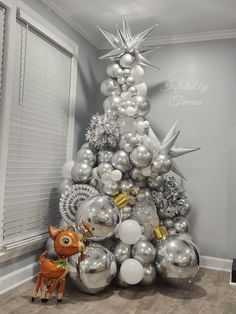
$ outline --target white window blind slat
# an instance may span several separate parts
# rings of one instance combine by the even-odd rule
[[[3,77],[4,57],[5,35],[5,31],[6,13],[6,9],[0,5],[0,124],[1,122],[2,118],[2,114],[3,96],[2,94],[3,90]]]
[[[13,243],[37,237],[46,232],[48,225],[54,223],[58,217],[58,199],[57,188],[61,178],[61,167],[66,158],[68,131],[71,66],[72,58],[60,48],[21,22],[17,21],[14,76],[12,102],[10,117],[7,166],[6,175],[3,237],[5,247],[11,247]]]

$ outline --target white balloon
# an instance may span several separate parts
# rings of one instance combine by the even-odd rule
[[[109,76],[116,78],[116,77],[121,76],[123,72],[121,68],[118,63],[114,63],[109,65],[108,64],[106,71],[108,75]]]
[[[133,117],[125,116],[123,116],[118,118],[118,122],[120,127],[120,133],[121,135],[125,133],[135,133],[136,129],[135,128],[135,124],[134,126],[135,121]]]
[[[137,83],[141,83],[144,75],[144,69],[139,65],[135,65],[131,70],[131,75],[135,80],[136,85]]]
[[[127,283],[133,285],[139,283],[143,278],[144,274],[144,270],[142,265],[138,260],[131,258],[129,258],[122,263],[120,270],[120,274],[122,279]]]
[[[141,83],[133,86],[137,89],[137,95],[144,96],[148,95],[147,94],[147,87],[146,83],[142,82],[144,83]]]
[[[118,235],[121,241],[127,244],[133,245],[134,244],[139,241],[140,238],[142,234],[142,230],[138,222],[134,220],[130,219],[127,219],[120,224],[118,231]]]
[[[66,179],[71,178],[71,170],[75,164],[75,161],[71,160],[66,162],[65,162],[62,168],[61,173],[63,178]]]
[[[121,67],[126,68],[130,68],[134,65],[135,61],[135,60],[134,56],[129,53],[125,53],[120,59],[119,64],[120,62]]]
[[[117,170],[113,170],[110,174],[110,176],[111,180],[118,181],[120,181],[122,178],[122,172],[120,170],[116,169]]]

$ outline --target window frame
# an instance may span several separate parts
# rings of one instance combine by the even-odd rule
[[[26,5],[20,1],[10,0],[0,0],[1,5],[6,8],[6,25],[4,58],[3,95],[2,109],[3,117],[0,127],[0,209],[0,231],[3,227],[4,204],[7,162],[8,149],[9,127],[10,115],[12,99],[12,87],[15,56],[15,33],[17,19],[21,20],[43,36],[70,54],[71,58],[70,88],[69,103],[69,109],[66,159],[70,161],[73,157],[74,130],[75,120],[76,97],[77,83],[77,70],[78,48],[78,44],[75,43],[64,34],[54,28],[54,27]],[[36,238],[32,241],[23,242],[18,249],[26,248],[27,246],[31,251],[33,248],[32,243],[42,243],[44,237],[43,235]],[[5,258],[7,253],[5,249],[3,251],[4,241],[1,235],[0,240],[0,259]]]

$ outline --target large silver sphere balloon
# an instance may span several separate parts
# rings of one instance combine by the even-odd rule
[[[143,235],[148,239],[146,240],[151,240],[154,236],[154,231],[159,224],[159,219],[157,215],[155,205],[152,201],[149,200],[142,202],[137,202],[133,209],[133,212],[130,218],[136,220],[142,226],[143,230]]]
[[[115,258],[113,254],[106,248],[101,245],[95,243],[91,243],[87,248],[85,252],[85,257],[81,262],[78,258],[78,255],[75,255],[70,258],[70,277],[76,286],[83,292],[91,294],[95,294],[105,289],[116,275],[117,269]]]
[[[71,171],[72,179],[77,183],[84,183],[88,182],[91,177],[92,173],[92,167],[88,164],[90,163],[84,162],[79,162],[75,164]]]
[[[149,285],[153,283],[155,281],[157,274],[155,267],[153,264],[149,264],[151,265],[145,265],[144,268],[144,276],[141,282],[141,284],[145,285]]]
[[[199,253],[196,247],[189,237],[182,235],[176,235],[178,234],[169,236],[166,240],[159,241],[157,247],[156,264],[156,268],[158,272],[166,281],[179,286],[185,286],[192,282],[198,271],[199,267],[199,259],[200,261]]]
[[[107,97],[103,103],[103,107],[104,111],[112,110],[113,111],[117,111],[117,108],[123,104],[124,100],[119,96],[115,95],[110,95],[112,96]]]
[[[131,245],[126,244],[121,241],[119,241],[115,246],[113,250],[114,255],[116,259],[117,263],[121,264],[127,259],[131,257]]]
[[[178,200],[177,205],[178,203],[178,214],[182,216],[186,216],[189,212],[191,208],[191,202],[190,204],[189,200],[183,198],[183,199]]]
[[[136,95],[133,99],[138,109],[138,116],[143,116],[147,115],[150,110],[151,106],[149,100],[146,99],[146,97],[138,95]]]
[[[113,154],[113,152],[108,150],[100,150],[98,154],[98,163],[109,162],[111,161]]]
[[[148,150],[145,146],[141,145],[139,145],[132,151],[130,155],[130,159],[132,163],[132,164],[138,168],[143,168],[149,166],[150,163],[152,159],[152,155],[151,151]]]
[[[120,89],[119,85],[117,81],[112,79],[113,78],[106,78],[101,84],[100,90],[102,94],[106,96],[115,95],[120,95]]]
[[[177,233],[187,233],[188,231],[189,225],[187,219],[183,218],[185,217],[178,216],[173,219],[174,227]]]
[[[132,250],[132,257],[140,261],[142,265],[146,265],[151,263],[154,261],[156,254],[156,250],[152,244],[152,243],[146,240],[141,240],[134,244]]]
[[[151,188],[156,188],[160,187],[163,183],[164,181],[164,177],[160,175],[155,178],[149,177],[148,178],[148,183]]]
[[[76,224],[78,231],[82,230],[82,221],[86,222],[86,223],[90,224],[93,229],[93,237],[91,237],[92,240],[99,241],[111,237],[115,233],[120,221],[120,214],[118,208],[114,205],[110,197],[103,195],[105,196],[96,196],[89,200],[82,203],[77,212],[76,217]]]
[[[113,196],[116,192],[120,191],[120,186],[118,182],[114,181],[110,181],[106,182],[103,186],[103,190],[104,194],[111,196]]]
[[[158,155],[153,162],[152,169],[154,172],[158,172],[160,174],[164,174],[170,171],[172,166],[172,159],[169,155],[165,154],[158,154]]]
[[[107,172],[107,173],[111,173],[113,169],[112,165],[111,164],[106,162],[107,163],[103,162],[105,163],[100,163],[97,168],[97,173],[100,178],[101,178],[103,174]]]
[[[65,192],[65,190],[73,185],[73,183],[72,179],[68,178],[69,179],[63,179],[60,183],[58,189],[58,193],[61,194]]]
[[[120,209],[121,216],[121,220],[123,221],[127,219],[131,216],[133,208],[131,207],[133,206],[131,206],[127,204],[128,205],[126,205]]]
[[[126,68],[130,68],[135,64],[135,60],[134,56],[129,53],[125,53],[120,59],[119,64],[120,62],[121,67]]]
[[[106,71],[108,75],[109,76],[113,78],[116,78],[122,76],[123,72],[121,68],[118,63],[113,63],[109,65],[108,65],[106,69]]]
[[[122,172],[126,172],[130,170],[132,166],[131,165],[130,161],[129,156],[124,150],[119,150],[114,153],[112,157],[112,163],[113,167],[121,171]]]
[[[132,188],[134,187],[134,183],[133,180],[129,179],[125,179],[121,181],[121,186],[120,186],[122,191],[125,192],[126,192]]]
[[[130,173],[131,178],[135,181],[141,182],[146,180],[146,177],[142,174],[141,169],[136,168],[132,168],[131,172]]]
[[[96,162],[96,155],[93,150],[89,149],[91,148],[86,148],[84,147],[80,149],[77,153],[77,161],[80,162],[88,162],[90,166],[94,166]]]
[[[58,258],[57,254],[54,247],[54,240],[53,240],[49,237],[46,242],[45,247],[45,248],[47,252],[47,256],[52,259],[55,260]]]

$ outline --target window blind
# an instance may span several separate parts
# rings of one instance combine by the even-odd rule
[[[2,111],[3,97],[2,92],[3,94],[3,66],[4,66],[3,62],[4,46],[5,28],[6,13],[6,9],[0,5],[0,122],[1,124],[2,116]]]
[[[68,130],[71,62],[72,58],[60,48],[21,22],[17,20],[15,59],[15,70],[13,92],[13,98],[10,116],[10,121],[5,191],[3,231],[3,240],[6,247],[25,241],[30,241],[46,232],[48,224],[54,224],[57,217],[58,199],[57,188],[61,178],[61,167],[66,159]]]

